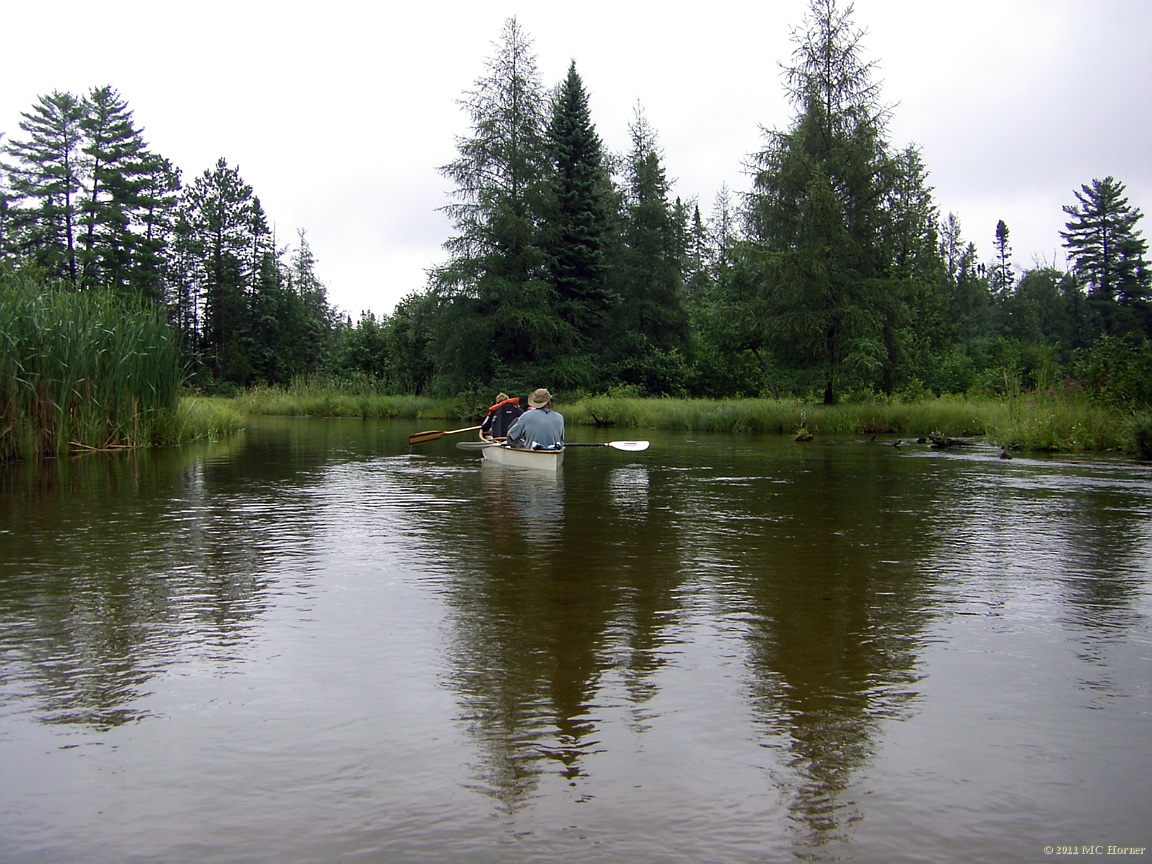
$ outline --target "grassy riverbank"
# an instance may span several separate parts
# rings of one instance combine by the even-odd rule
[[[907,402],[881,400],[826,406],[795,400],[753,400],[648,399],[608,396],[584,396],[556,402],[570,427],[608,425],[621,429],[663,429],[696,432],[794,434],[804,425],[815,437],[887,436],[917,438],[936,433],[950,437],[981,438],[1018,451],[1063,452],[1122,452],[1147,458],[1152,452],[1152,413],[1138,414],[1106,408],[1082,398],[1021,396],[1005,400],[946,397]],[[366,386],[345,385],[333,386],[302,385],[291,388],[256,388],[236,398],[236,407],[245,413],[299,416],[331,416],[410,419],[420,428],[463,424],[481,419],[488,405],[480,399],[462,397],[441,400],[406,396],[380,396]]]

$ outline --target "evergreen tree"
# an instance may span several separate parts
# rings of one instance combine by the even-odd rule
[[[779,354],[814,374],[828,404],[834,401],[838,379],[850,376],[858,382],[871,383],[887,362],[884,329],[891,316],[884,229],[887,219],[886,204],[893,177],[883,136],[885,112],[878,103],[878,87],[871,80],[871,64],[861,60],[860,34],[850,23],[851,6],[842,12],[833,0],[812,0],[806,30],[792,35],[798,46],[786,75],[789,94],[799,113],[791,130],[766,132],[766,147],[752,158],[753,186],[745,218],[772,312],[764,323]]]
[[[72,93],[56,91],[49,96],[42,96],[30,112],[24,112],[19,127],[28,136],[20,140],[10,140],[5,147],[6,154],[16,161],[4,165],[9,173],[12,197],[17,204],[8,208],[7,231],[14,235],[9,248],[44,268],[51,277],[67,279],[73,286],[78,284],[79,271],[76,251],[77,203],[82,190],[80,153],[83,131],[84,105]]]
[[[85,138],[81,149],[83,164],[84,198],[80,206],[80,220],[84,235],[82,243],[83,279],[86,286],[101,284],[121,288],[127,286],[138,235],[132,230],[145,204],[141,197],[142,183],[148,169],[146,145],[125,102],[113,88],[106,86],[93,89],[83,101],[84,115],[80,123]]]
[[[975,244],[963,240],[959,219],[954,213],[950,213],[940,226],[940,254],[944,264],[944,302],[946,318],[950,325],[950,341],[967,346],[986,328],[990,302],[989,288],[983,274],[983,265],[979,265]]]
[[[137,201],[139,209],[139,234],[135,241],[130,278],[133,289],[143,297],[158,302],[164,301],[169,292],[173,270],[170,265],[170,251],[178,209],[179,195],[182,187],[180,171],[173,166],[170,161],[150,152],[144,159],[140,175]]]
[[[995,230],[995,261],[993,265],[991,280],[992,288],[996,296],[1001,299],[1009,296],[1015,283],[1011,264],[1012,253],[1009,237],[1010,232],[1005,222],[1001,218],[997,223]]]
[[[591,120],[587,94],[573,60],[564,80],[555,93],[547,136],[551,158],[551,212],[547,227],[547,244],[560,315],[573,332],[580,350],[586,352],[599,340],[613,305],[607,282],[606,250],[610,228],[611,180],[605,165],[601,140]]]
[[[644,344],[660,352],[685,351],[688,340],[688,322],[681,268],[683,251],[681,225],[668,200],[670,184],[667,179],[655,132],[638,104],[630,130],[632,145],[626,164],[621,265],[618,272],[618,291],[622,304],[616,321],[620,334],[632,338],[621,343],[625,350],[634,352]]]
[[[1140,209],[1132,208],[1124,194],[1125,186],[1109,176],[1101,180],[1095,179],[1075,194],[1079,204],[1064,206],[1063,211],[1071,217],[1061,235],[1072,259],[1074,272],[1088,289],[1089,296],[1102,318],[1105,332],[1114,333],[1140,326],[1149,326],[1148,305],[1150,278],[1145,257],[1147,246],[1136,227],[1142,216]]]
[[[541,230],[548,198],[547,172],[548,156],[545,128],[546,102],[530,40],[513,17],[506,22],[496,53],[488,60],[487,69],[463,102],[470,116],[472,135],[457,139],[458,158],[440,170],[455,185],[454,202],[442,208],[452,220],[456,232],[444,245],[451,259],[432,273],[431,289],[438,303],[439,363],[444,387],[454,390],[488,381],[498,370],[550,362],[572,341],[557,312],[557,297],[551,281]]]
[[[945,266],[940,254],[937,230],[939,215],[927,182],[927,172],[918,149],[909,147],[889,158],[890,186],[885,200],[888,218],[884,224],[883,278],[879,286],[883,293],[878,306],[883,312],[883,337],[885,356],[878,378],[881,389],[890,393],[905,383],[929,383],[937,359],[947,348],[949,337],[945,308],[946,298],[941,289]]]
[[[213,377],[245,382],[250,376],[249,361],[238,338],[248,326],[245,290],[249,283],[251,252],[254,232],[253,189],[241,179],[238,169],[229,167],[222,156],[212,170],[206,170],[187,187],[184,195],[185,219],[189,233],[185,241],[194,269],[191,279],[198,283],[203,309],[200,315],[202,344]]]
[[[724,184],[715,197],[706,229],[707,245],[706,253],[707,279],[703,281],[703,291],[692,292],[690,303],[695,343],[694,364],[696,371],[695,392],[708,395],[755,396],[767,391],[776,399],[779,395],[779,381],[762,323],[767,317],[763,294],[756,290],[756,280],[740,242],[737,210],[728,187]]]

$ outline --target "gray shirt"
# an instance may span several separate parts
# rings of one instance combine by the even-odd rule
[[[508,431],[509,441],[516,446],[530,448],[552,448],[563,444],[564,434],[564,420],[562,414],[547,408],[530,409],[518,418]]]

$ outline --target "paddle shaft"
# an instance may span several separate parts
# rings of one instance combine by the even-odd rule
[[[625,451],[639,452],[649,447],[649,441],[613,441],[601,443],[566,443],[563,448],[580,447],[607,447]],[[482,450],[491,447],[502,446],[498,443],[487,441],[476,441],[472,442],[460,442],[456,445],[458,449],[467,450]]]
[[[639,451],[646,450],[649,446],[649,441],[612,441],[600,443],[567,443],[565,447],[607,447],[620,450],[629,451]]]

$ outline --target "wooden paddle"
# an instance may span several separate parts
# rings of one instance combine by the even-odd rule
[[[427,431],[410,435],[408,439],[410,446],[418,444],[428,443],[437,440],[448,435],[477,430],[482,428],[478,425],[459,429],[447,431]]]

